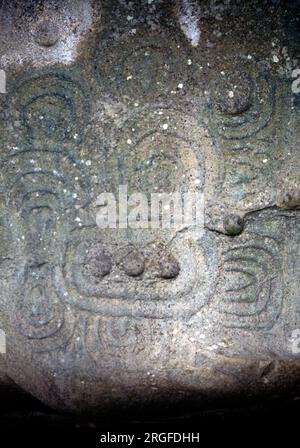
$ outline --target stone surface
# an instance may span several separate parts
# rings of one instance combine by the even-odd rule
[[[0,328],[6,332],[7,353],[0,356],[0,383],[12,382],[55,409],[77,412],[97,412],[154,406],[205,407],[241,394],[246,397],[283,394],[296,383],[300,373],[299,355],[293,349],[293,332],[300,328],[300,310],[299,119],[300,97],[292,74],[300,65],[299,7],[278,2],[200,2],[191,24],[187,23],[188,14],[180,2],[120,1],[112,2],[1,2],[0,68],[6,71],[7,94],[0,94],[0,311]],[[118,186],[127,184],[129,194],[136,192],[204,192],[205,228],[157,229],[100,229],[96,224],[97,196],[104,192],[118,193]]]

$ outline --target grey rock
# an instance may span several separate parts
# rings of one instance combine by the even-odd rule
[[[300,96],[292,87],[294,70],[300,67],[299,40],[296,11],[267,2],[263,14],[259,2],[201,2],[190,25],[184,8],[174,9],[173,2],[123,1],[48,2],[45,10],[38,9],[36,2],[1,2],[0,67],[6,72],[6,94],[0,94],[0,328],[6,333],[6,354],[0,354],[0,385],[12,382],[57,410],[96,413],[152,406],[204,408],[239,395],[247,397],[283,394],[298,381],[300,369],[297,340],[300,324],[299,114]],[[204,193],[204,229],[193,226],[164,229],[101,229],[96,224],[97,198],[103,191],[118,195],[119,185],[127,185],[128,193]]]

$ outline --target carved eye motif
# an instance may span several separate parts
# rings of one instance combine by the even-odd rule
[[[224,251],[223,256],[223,268],[219,280],[217,297],[218,304],[217,309],[226,315],[226,325],[233,327],[249,327],[264,328],[270,325],[272,326],[281,309],[282,291],[280,258],[278,254],[279,247],[275,239],[266,237],[262,238],[258,236],[254,239],[242,236],[240,239],[240,244],[235,244]]]
[[[82,83],[72,78],[70,75],[63,72],[50,73],[38,75],[34,77],[18,81],[14,87],[14,95],[11,102],[14,121],[18,118],[20,125],[16,130],[17,133],[21,131],[32,144],[51,148],[51,145],[59,143],[71,143],[75,145],[81,141],[89,111],[86,88],[83,88]]]
[[[129,314],[138,317],[149,317],[183,315],[189,315],[199,310],[208,300],[214,290],[217,271],[213,269],[217,264],[215,248],[213,249],[214,240],[208,236],[209,242],[204,238],[201,242],[181,236],[170,241],[157,239],[152,234],[148,235],[148,239],[131,241],[127,232],[112,233],[109,238],[107,233],[101,237],[98,228],[82,228],[73,233],[72,238],[66,246],[61,268],[57,267],[55,271],[55,280],[57,287],[57,292],[62,302],[71,304],[76,307],[105,315],[119,316]]]
[[[245,67],[222,72],[221,76],[213,82],[212,89],[213,102],[211,110],[212,113],[211,118],[212,126],[216,128],[217,133],[226,139],[237,139],[250,137],[256,134],[266,126],[271,119],[274,108],[275,89],[273,81],[268,77],[262,73],[257,75],[252,74],[252,69]]]
[[[23,119],[29,132],[35,135],[42,135],[46,138],[62,141],[71,137],[70,135],[72,127],[70,125],[75,117],[66,99],[58,95],[43,95],[43,96],[33,99],[32,102],[25,106],[23,112]]]
[[[224,76],[217,85],[215,96],[217,101],[217,105],[222,113],[232,116],[238,115],[244,113],[251,107],[253,99],[252,97],[254,88],[253,81],[249,75],[244,72],[236,71],[228,76]]]
[[[100,56],[98,70],[97,74],[102,85],[103,80],[108,80],[112,89],[116,89],[120,92],[135,98],[150,98],[168,95],[177,90],[178,94],[181,90],[177,88],[179,81],[184,82],[187,77],[187,70],[185,65],[182,61],[186,60],[182,46],[174,44],[174,35],[170,38],[159,35],[154,35],[150,36],[148,31],[147,35],[142,38],[134,37],[130,37],[130,45],[126,38],[114,45],[110,43],[109,48],[102,42],[98,52]]]
[[[89,280],[98,283],[107,275],[111,272],[112,268],[112,259],[111,255],[105,247],[104,249],[101,245],[97,244],[92,246],[86,250],[86,256],[83,262],[82,268],[85,277]]]
[[[139,280],[155,289],[157,282],[163,282],[170,281],[177,278],[180,273],[180,265],[178,260],[167,247],[158,245],[158,247],[146,246],[139,249],[135,248],[130,245],[126,246],[105,243],[89,240],[85,240],[78,244],[72,267],[74,282],[81,291],[85,284],[89,292],[95,294],[99,294],[102,288],[109,288],[109,285],[126,284],[130,285],[132,281]],[[143,289],[143,283],[138,286]]]
[[[131,252],[127,254],[121,262],[121,266],[126,274],[131,277],[137,277],[143,274],[143,273],[145,269],[145,260],[143,254],[137,251],[131,251]]]
[[[224,274],[225,294],[225,299],[228,303],[237,305],[241,304],[243,308],[242,313],[246,313],[257,312],[260,300],[261,302],[260,307],[263,307],[270,293],[271,285],[273,278],[273,274],[269,271],[273,268],[268,260],[269,256],[264,249],[254,245],[245,245],[245,247],[238,247],[231,249],[226,253],[225,260]],[[253,311],[251,304],[254,304]]]

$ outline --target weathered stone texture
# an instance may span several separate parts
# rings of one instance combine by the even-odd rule
[[[127,1],[79,2],[48,2],[48,6],[34,2],[21,13],[25,2],[3,2],[0,65],[7,73],[7,94],[0,94],[0,326],[7,334],[7,353],[0,359],[0,383],[6,377],[54,408],[75,411],[130,407],[134,403],[194,401],[199,407],[216,398],[285,391],[299,376],[299,356],[292,351],[292,332],[300,327],[300,237],[299,93],[292,90],[294,69],[300,68],[298,11],[273,2],[199,2],[199,40],[189,41],[180,28],[182,10],[175,10],[171,2]],[[119,185],[126,185],[131,192],[204,192],[205,204],[205,231],[195,228],[171,230],[99,229],[96,224],[96,196],[105,191],[117,193]]]

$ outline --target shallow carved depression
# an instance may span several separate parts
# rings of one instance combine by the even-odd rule
[[[269,1],[262,11],[259,2],[200,2],[195,11],[191,2],[147,2],[94,2],[50,2],[44,12],[32,3],[19,13],[25,2],[3,2],[0,66],[4,70],[6,84],[0,96],[0,328],[6,335],[6,354],[0,354],[0,386],[2,375],[53,408],[77,412],[99,412],[144,404],[145,408],[160,403],[167,407],[188,403],[188,410],[224,405],[236,396],[279,396],[295,385],[299,374],[300,332],[299,296],[300,240],[299,89],[295,83],[300,63],[299,36],[295,31],[297,18],[294,8],[277,8]],[[143,193],[149,210],[136,221],[145,224],[151,215],[151,194],[194,194],[203,199],[202,220],[168,227],[119,225],[121,221],[115,220],[115,228],[100,228],[97,217],[105,205],[98,199],[102,193],[118,196],[124,185],[129,216],[137,205],[130,195]],[[186,20],[195,13],[196,34],[191,35]],[[193,8],[188,13],[178,3]]]

